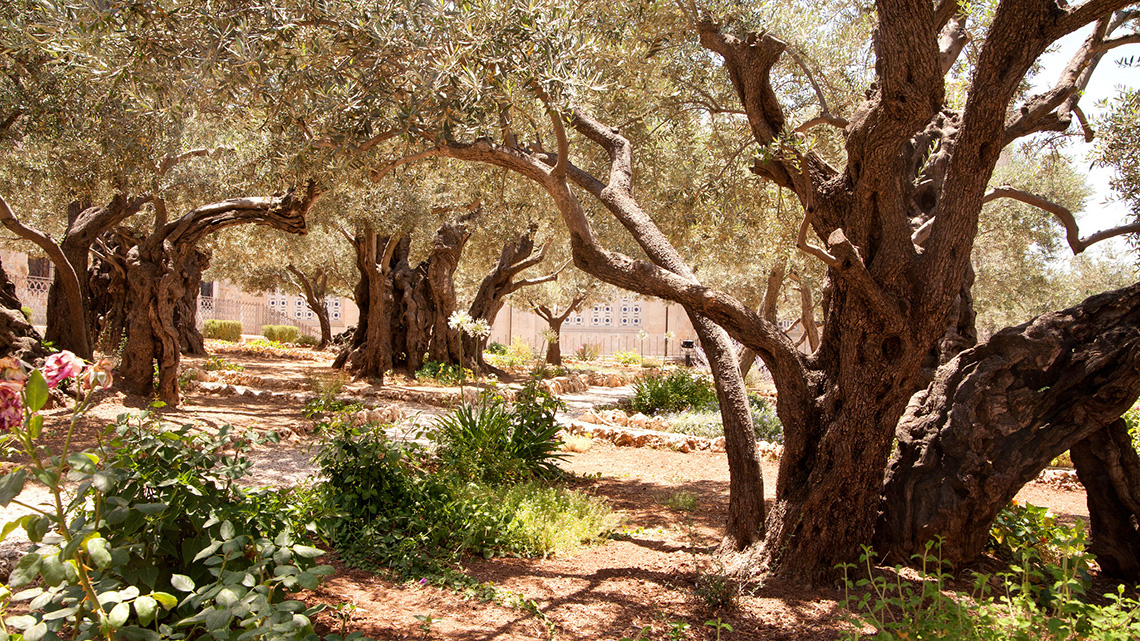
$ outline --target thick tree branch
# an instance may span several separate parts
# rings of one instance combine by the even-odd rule
[[[21,238],[33,242],[49,257],[56,269],[68,299],[72,301],[82,301],[82,291],[76,272],[59,245],[47,234],[23,225],[15,216],[6,200],[0,195],[0,223]],[[76,327],[86,327],[82,306],[75,304],[68,305],[70,321]],[[90,346],[86,344],[86,332],[78,332],[76,337],[84,343],[76,346],[86,355],[90,356]]]
[[[1030,205],[1051,213],[1065,229],[1067,241],[1074,254],[1079,254],[1093,244],[1110,238],[1127,234],[1140,232],[1140,223],[1132,223],[1100,231],[1082,239],[1080,236],[1078,224],[1074,214],[1066,207],[1037,195],[1010,186],[1004,185],[990,190],[983,198],[984,203],[1000,198],[1010,198]]]
[[[1088,0],[1081,5],[1071,8],[1058,20],[1052,33],[1053,38],[1057,39],[1082,27],[1110,15],[1114,12],[1133,4],[1136,0]]]

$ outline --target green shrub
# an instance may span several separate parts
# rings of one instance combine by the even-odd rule
[[[634,383],[634,395],[629,399],[629,406],[635,411],[649,415],[661,412],[680,412],[690,409],[701,409],[715,406],[717,399],[712,384],[708,377],[685,368],[671,370],[668,374],[642,378]]]
[[[34,311],[31,307],[25,306],[21,306],[21,311],[25,318],[28,323],[32,322]]]
[[[152,416],[122,416],[108,431],[99,451],[68,455],[68,476],[79,494],[63,504],[64,519],[55,515],[30,515],[20,519],[35,545],[19,562],[9,581],[12,588],[23,588],[39,577],[40,584],[13,595],[16,600],[30,600],[28,615],[7,618],[9,627],[24,631],[25,638],[55,638],[64,633],[75,638],[180,639],[258,636],[301,641],[315,636],[310,617],[319,610],[287,598],[290,592],[314,588],[333,568],[314,564],[323,551],[298,539],[295,533],[317,530],[316,522],[324,518],[323,506],[303,491],[243,490],[237,483],[251,466],[244,454],[255,442],[225,425],[216,435],[200,434],[190,426],[170,430]],[[87,580],[82,580],[72,560],[79,551],[81,545]],[[61,522],[68,524],[66,539],[44,537]],[[97,594],[101,613],[94,611],[90,592]]]
[[[249,348],[254,350],[266,348],[270,349],[281,350],[289,349],[289,346],[279,341],[262,338],[258,338],[249,341],[243,344],[242,348]]]
[[[1140,404],[1137,404],[1128,410],[1122,417],[1132,438],[1133,445],[1135,449],[1140,449]]]
[[[527,366],[535,360],[535,355],[533,350],[529,344],[521,338],[516,337],[510,346],[506,348],[505,353],[494,355],[490,358],[497,366],[506,368]]]
[[[620,364],[628,366],[641,364],[643,359],[641,355],[636,352],[630,351],[619,351],[614,353],[613,358]]]
[[[561,443],[557,436],[559,428],[553,417],[562,402],[532,381],[519,392],[513,410],[497,397],[485,393],[478,404],[463,405],[453,412],[437,420],[431,439],[437,444],[437,454],[443,467],[463,480],[496,483],[552,476],[558,473],[556,462],[564,456],[560,450]]]
[[[485,350],[488,353],[496,355],[505,355],[508,351],[508,347],[504,344],[497,342],[491,341],[487,346]]]
[[[320,340],[319,338],[311,335],[305,334],[300,334],[294,342],[300,345],[306,346],[313,347],[319,344]]]
[[[261,328],[261,334],[268,340],[283,343],[293,343],[297,342],[299,331],[297,327],[290,325],[263,325]]]
[[[416,373],[416,378],[422,380],[433,380],[442,385],[458,385],[462,381],[470,381],[473,377],[473,373],[470,369],[462,368],[458,365],[446,364],[430,360],[424,362],[420,369]]]
[[[603,500],[576,491],[549,487],[533,481],[491,491],[492,502],[505,517],[509,517],[506,525],[510,551],[521,555],[545,557],[574,550],[585,544],[599,541],[618,524],[611,511]]]
[[[1021,590],[1046,604],[1057,598],[1056,589],[1064,583],[1066,575],[1075,576],[1085,583],[1089,580],[1089,562],[1091,558],[1086,550],[1084,524],[1079,520],[1072,526],[1065,526],[1056,522],[1054,515],[1046,508],[1013,501],[999,512],[991,528],[989,549],[1000,558],[1014,566],[1023,574]]]
[[[601,355],[601,346],[597,344],[582,344],[575,352],[575,357],[581,361],[592,361],[598,359]]]
[[[755,393],[749,393],[748,398],[756,439],[776,443],[783,443],[784,437],[781,423],[774,408],[762,397]]]
[[[544,487],[535,483],[513,486],[493,486],[459,477],[448,465],[433,465],[430,456],[416,444],[391,442],[379,431],[347,429],[332,433],[318,457],[326,480],[323,496],[336,515],[329,530],[331,539],[346,560],[356,564],[380,565],[403,577],[444,573],[447,564],[468,553],[489,557],[499,553],[545,555],[564,551],[604,536],[615,524],[605,503],[577,492]]]
[[[243,329],[241,321],[229,321],[213,319],[209,319],[204,322],[204,337],[207,338],[223,340],[231,342],[240,342]]]

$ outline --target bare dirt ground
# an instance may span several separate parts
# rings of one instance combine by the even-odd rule
[[[325,559],[338,569],[315,593],[305,593],[305,600],[349,607],[346,627],[379,639],[618,639],[622,638],[665,639],[676,626],[689,624],[686,639],[716,639],[717,632],[705,623],[719,618],[734,630],[720,633],[724,639],[835,639],[843,633],[839,589],[808,590],[774,583],[744,585],[734,607],[712,610],[697,593],[718,570],[712,555],[727,507],[728,473],[724,454],[705,451],[687,453],[595,443],[585,452],[569,454],[564,467],[575,475],[572,484],[607,499],[624,521],[617,534],[605,543],[561,557],[542,559],[501,558],[467,560],[462,570],[477,581],[493,583],[501,597],[498,603],[467,599],[453,590],[414,583],[396,583],[382,574],[346,567],[332,553]],[[302,413],[302,396],[314,374],[327,376],[331,356],[317,355],[305,360],[226,353],[225,360],[243,365],[242,375],[259,378],[258,387],[278,394],[220,396],[191,390],[180,407],[158,409],[164,420],[214,429],[225,424],[257,430],[275,430],[287,436],[280,444],[260,447],[254,453],[253,483],[289,486],[312,475],[311,448],[320,444]],[[1017,499],[1050,507],[1063,523],[1088,518],[1084,492],[1030,483]],[[141,412],[147,403],[115,392],[108,395],[80,424],[73,448],[95,446],[97,433],[122,412]],[[44,437],[47,445],[59,447],[66,429],[67,409],[50,410]],[[444,410],[432,404],[398,403],[405,414],[422,422]],[[330,610],[318,616],[321,628],[338,632],[343,622]],[[668,507],[679,493],[691,493],[696,499],[690,510]],[[764,479],[769,496],[775,486],[776,463],[764,462]],[[32,501],[47,494],[29,485],[24,498]],[[588,405],[589,394],[574,398],[577,411]],[[609,389],[598,389],[598,400],[621,395]],[[184,365],[201,368],[205,359],[187,358]],[[356,382],[346,392],[365,393],[367,386]],[[21,543],[11,539],[8,549]],[[0,518],[14,515],[10,508]]]

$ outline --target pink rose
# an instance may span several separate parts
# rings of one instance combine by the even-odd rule
[[[49,388],[55,388],[62,380],[77,377],[82,371],[84,367],[84,361],[71,352],[66,350],[52,355],[46,358],[42,373]]]
[[[27,378],[24,365],[19,359],[10,356],[0,359],[0,380],[18,382],[23,382]]]
[[[21,396],[22,384],[6,381],[0,381],[0,431],[7,432],[13,428],[21,425],[24,417],[22,395]]]

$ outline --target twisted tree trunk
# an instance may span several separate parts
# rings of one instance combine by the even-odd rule
[[[498,261],[482,281],[469,309],[470,317],[483,320],[490,326],[505,303],[505,297],[522,288],[555,280],[560,270],[539,278],[514,281],[515,276],[527,269],[540,263],[545,257],[548,245],[544,245],[537,254],[532,255],[534,251],[534,236],[539,226],[533,222],[526,232],[516,239],[505,244]],[[463,340],[463,353],[481,369],[488,368],[482,355],[486,345],[487,337],[478,338],[464,335]]]
[[[154,231],[129,251],[127,262],[128,293],[132,306],[128,312],[126,345],[118,379],[120,387],[126,392],[148,397],[153,393],[167,405],[176,405],[180,401],[177,377],[181,351],[180,332],[175,320],[176,306],[191,292],[185,275],[202,259],[196,244],[206,235],[233,225],[254,223],[266,225],[288,233],[305,234],[305,215],[319,196],[314,183],[310,182],[304,195],[291,190],[283,196],[231,199],[199,207],[172,222],[167,222],[165,204],[157,199]],[[154,378],[154,367],[158,368],[157,385]]]
[[[880,551],[903,563],[924,549],[925,542],[942,537],[942,557],[958,566],[973,559],[983,551],[993,519],[1025,483],[1036,477],[1055,457],[1112,426],[1140,395],[1140,283],[1128,288],[1095,296],[1072,308],[1040,316],[1027,324],[1003,330],[986,342],[963,352],[939,369],[933,383],[914,396],[898,428],[898,446],[888,470],[875,542]],[[1094,462],[1081,459],[1087,476]],[[1088,488],[1093,493],[1107,486]]]
[[[153,200],[149,194],[131,199],[117,193],[107,205],[94,207],[74,202],[69,205],[67,214],[69,223],[59,247],[77,276],[81,295],[78,302],[79,314],[84,320],[83,326],[77,326],[67,320],[71,318],[70,301],[63,281],[64,273],[58,266],[48,293],[47,314],[48,321],[44,339],[63,349],[68,349],[78,354],[77,347],[83,346],[88,349],[93,346],[98,336],[98,324],[94,315],[90,311],[92,291],[89,287],[89,255],[98,238],[106,232],[138,213],[144,204]]]
[[[582,293],[575,297],[567,308],[560,315],[544,305],[536,305],[533,309],[534,313],[546,321],[555,339],[547,341],[546,363],[552,365],[561,365],[560,334],[562,326],[567,318],[578,310],[588,297],[589,293]]]
[[[305,298],[308,305],[317,317],[320,325],[321,337],[316,349],[323,350],[331,341],[331,325],[326,305],[328,274],[323,268],[318,268],[310,277],[290,263],[286,269],[293,275],[295,283]]]
[[[1073,445],[1070,453],[1080,481],[1085,486],[1090,517],[1091,538],[1089,549],[1095,556],[1101,571],[1110,576],[1134,582],[1140,580],[1140,461],[1124,420],[1118,420]]]

